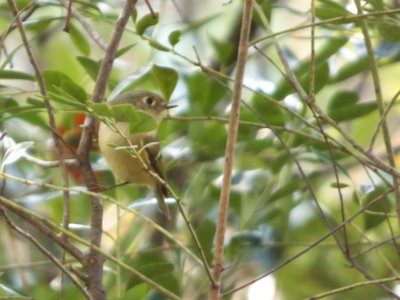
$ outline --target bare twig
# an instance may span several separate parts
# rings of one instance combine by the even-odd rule
[[[72,5],[72,0],[68,0],[67,10],[67,14],[65,24],[63,29],[64,31],[69,33],[70,27],[71,17],[72,11],[71,13]]]
[[[230,190],[232,172],[235,153],[235,146],[237,137],[240,112],[240,105],[244,74],[249,44],[249,40],[251,21],[253,2],[252,0],[246,0],[244,4],[244,9],[242,18],[242,22],[237,60],[237,70],[233,95],[232,98],[231,117],[229,127],[228,138],[225,153],[225,159],[223,179],[223,183],[220,196],[218,217],[216,231],[216,242],[213,263],[214,268],[213,273],[214,284],[210,285],[208,299],[213,300],[220,299],[221,284],[221,280],[223,268],[223,259],[224,241],[228,215]]]
[[[395,276],[393,277],[383,278],[381,279],[369,280],[361,282],[356,283],[338,288],[327,292],[321,293],[311,297],[307,298],[307,300],[313,300],[320,299],[337,294],[358,288],[367,286],[380,284],[393,282],[394,281],[399,281],[400,277]]]
[[[91,25],[82,14],[80,14],[78,10],[77,10],[73,7],[71,7],[71,13],[79,23],[80,23],[87,33],[95,42],[102,50],[106,50],[107,46],[106,44],[98,33],[93,29]],[[59,0],[64,6],[68,8],[68,4],[67,0]]]

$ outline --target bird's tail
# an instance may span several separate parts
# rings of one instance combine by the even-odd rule
[[[168,191],[163,185],[159,184],[157,184],[155,188],[155,194],[158,204],[158,206],[161,212],[169,219],[171,219],[169,209],[165,201],[168,195]]]

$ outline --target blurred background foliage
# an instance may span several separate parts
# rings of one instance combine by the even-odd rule
[[[368,150],[384,161],[388,161],[381,130],[373,147],[368,149],[376,128],[381,125],[376,92],[371,75],[371,58],[366,49],[361,27],[365,24],[373,46],[385,106],[392,105],[386,116],[393,152],[397,155],[400,146],[398,109],[400,42],[399,1],[361,0],[363,12],[372,16],[358,19],[355,1],[315,0],[315,58],[311,59],[311,1],[281,0],[257,1],[258,12],[254,12],[234,170],[225,253],[224,292],[228,291],[266,272],[273,271],[263,283],[229,295],[225,299],[301,299],[366,280],[397,276],[399,266],[398,227],[396,195],[388,192],[394,185],[393,177],[366,155]],[[242,9],[242,1],[151,1],[157,17],[153,16],[143,1],[139,1],[124,34],[108,85],[107,98],[112,98],[124,91],[146,89],[157,91],[178,106],[158,129],[168,173],[168,181],[180,198],[211,264],[229,114]],[[90,105],[90,97],[104,51],[73,16],[69,34],[63,31],[67,9],[58,1],[16,0],[33,50],[45,77],[60,133],[72,148],[77,147],[84,112],[101,117],[103,108]],[[45,168],[25,159],[23,153],[45,160],[55,160],[45,108],[7,1],[0,0],[0,116],[1,132],[6,133],[1,142],[2,172],[30,180],[61,185],[60,168]],[[103,249],[185,299],[205,299],[209,283],[201,264],[186,253],[176,241],[180,241],[197,254],[188,230],[179,214],[167,228],[176,239],[156,246],[150,242],[155,230],[148,222],[120,208],[118,221],[115,205],[105,201]],[[16,235],[2,222],[0,226],[0,298],[14,296],[20,299],[60,299],[61,289],[65,299],[84,299],[79,290],[65,278],[61,287],[59,271],[29,241]],[[60,191],[2,178],[1,195],[57,223],[62,223],[63,198]],[[163,299],[161,294],[108,260],[105,266],[105,287],[110,299]],[[90,30],[108,42],[124,1],[73,1],[73,6],[90,24]],[[336,128],[321,118],[316,118],[287,79],[282,62],[274,47],[273,38],[278,42],[293,73],[308,93],[311,79],[315,78],[315,105],[334,121]],[[325,299],[387,299],[400,294],[400,288],[394,280],[383,285],[374,284],[345,291]],[[87,238],[91,204],[87,196],[74,192],[71,198],[71,230]],[[140,201],[149,197],[147,191],[136,187],[124,186],[104,193],[138,209],[154,218],[154,207]],[[115,183],[94,144],[91,159],[100,183],[108,187]],[[60,258],[63,253],[50,239],[37,232],[21,219],[13,218],[15,222],[35,236],[50,251]],[[71,167],[69,171],[71,186],[82,186],[79,172]],[[344,228],[317,244],[313,244],[350,217]],[[344,134],[350,136],[365,152],[355,149]],[[380,195],[381,200],[366,210],[361,209]],[[328,147],[318,124],[330,137]],[[310,250],[292,261],[287,260],[305,249]],[[74,266],[74,260],[67,255],[65,265]],[[315,63],[314,74],[310,76],[311,60]]]

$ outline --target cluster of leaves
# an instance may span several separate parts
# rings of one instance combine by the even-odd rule
[[[282,263],[286,265],[274,274],[278,291],[286,299],[298,299],[364,280],[364,274],[344,266],[351,263],[337,244],[343,245],[372,278],[390,277],[398,256],[391,229],[397,221],[393,216],[396,205],[394,195],[386,192],[393,187],[392,176],[367,159],[367,146],[380,122],[376,93],[369,89],[372,64],[359,33],[364,21],[373,39],[379,73],[395,78],[395,65],[400,59],[399,19],[382,0],[365,1],[364,13],[371,13],[370,17],[362,18],[349,8],[350,1],[317,0],[315,9],[317,44],[315,56],[297,52],[299,48],[310,45],[310,39],[297,39],[295,34],[283,34],[277,39],[301,87],[308,93],[314,77],[315,103],[325,118],[313,114],[286,75],[280,75],[283,64],[276,55],[264,19],[271,20],[293,14],[309,23],[310,11],[301,4],[281,9],[272,1],[256,1],[264,15],[254,12],[251,44],[263,53],[252,53],[248,60],[240,123],[230,204],[229,227],[225,255],[228,266],[224,273],[224,292]],[[157,90],[166,98],[181,106],[179,118],[167,118],[158,130],[166,155],[169,183],[181,197],[209,264],[212,260],[216,216],[227,132],[226,127],[235,67],[236,37],[240,28],[239,13],[242,7],[231,3],[215,15],[203,11],[205,17],[175,26],[162,23],[164,13],[142,13],[139,9],[134,11],[122,45],[116,55],[118,60],[127,64],[115,64],[107,87],[110,98],[126,91],[141,89]],[[70,34],[60,32],[65,12],[58,2],[39,2],[34,13],[24,22],[36,52],[45,67],[42,75],[62,134],[76,129],[75,115],[87,113],[100,120],[129,122],[132,133],[154,130],[156,125],[150,116],[127,105],[111,107],[106,103],[92,103],[90,96],[102,62],[101,55],[79,23],[73,21]],[[61,182],[59,169],[44,169],[21,159],[27,147],[44,160],[53,158],[46,146],[50,133],[42,99],[33,87],[38,78],[10,64],[23,52],[20,44],[9,46],[6,41],[19,38],[12,32],[4,37],[8,50],[0,64],[0,123],[24,151],[9,150],[3,157],[1,169],[19,176]],[[130,229],[113,238],[109,250],[117,258],[176,295],[200,299],[206,294],[209,282],[202,265],[178,243],[183,240],[190,251],[198,254],[187,227],[168,228],[174,236],[167,250],[154,249],[149,241],[153,227],[139,218],[125,220],[127,212],[120,222]],[[62,219],[62,196],[46,189],[35,189],[7,182],[2,194],[57,221]],[[106,266],[114,271],[105,275],[105,287],[111,298],[140,299],[163,297],[147,284],[119,265],[107,261]],[[54,278],[54,274],[31,266],[32,284],[28,289],[19,288],[13,272],[0,273],[0,296],[21,295],[26,290],[35,298],[57,298],[57,291],[49,291],[46,278]],[[84,16],[97,24],[94,28],[106,36],[115,23],[119,10],[114,3],[81,1],[73,4]],[[71,204],[72,223],[86,235],[90,206],[85,195],[76,195]],[[349,218],[345,231],[323,241],[306,256],[300,256],[291,263],[284,263]],[[383,297],[388,292],[376,285],[346,292],[345,297],[354,299]],[[210,60],[192,60],[193,50],[186,44],[198,36],[206,36],[205,42],[196,44],[197,56],[213,50]],[[129,194],[129,202],[141,192],[135,187],[121,187],[122,192],[108,191],[107,196]],[[63,286],[65,298],[82,297],[79,291],[69,281]],[[393,82],[382,80],[385,102],[394,99]],[[11,24],[12,18],[6,3],[1,3],[0,24]],[[365,153],[355,150],[344,133],[365,149]],[[49,240],[39,239],[57,255],[59,250]],[[31,261],[43,260],[43,256],[30,250]],[[141,56],[149,58],[144,68],[134,59]],[[7,265],[6,251],[0,258],[0,270]],[[30,1],[17,1],[19,9],[26,8]],[[40,129],[38,136],[32,136],[26,128]],[[394,123],[391,110],[386,119],[391,127]],[[214,32],[220,24],[225,24],[224,33]],[[274,85],[271,91],[262,85],[268,81]],[[13,238],[9,237],[3,246],[8,249]],[[294,32],[296,24],[286,24]],[[93,156],[93,165],[97,164],[98,156]],[[111,8],[104,12],[101,3]],[[169,64],[152,63],[158,59]],[[293,285],[301,278],[303,285]],[[57,17],[53,11],[63,12]],[[41,200],[31,197],[32,192]]]

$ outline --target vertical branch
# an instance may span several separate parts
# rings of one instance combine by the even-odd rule
[[[380,125],[382,126],[383,137],[389,164],[394,168],[396,168],[396,164],[393,150],[391,142],[390,134],[386,120],[385,113],[385,107],[382,94],[380,81],[377,64],[375,57],[375,53],[373,47],[368,30],[366,23],[365,18],[360,19],[361,28],[364,38],[365,46],[368,54],[371,73],[374,85],[375,92],[378,110],[382,118]],[[396,188],[396,197],[398,220],[400,225],[400,190]],[[357,8],[357,14],[362,17],[363,11],[360,0],[355,0],[355,4]],[[398,187],[399,180],[397,176],[393,176],[393,185]]]
[[[227,222],[232,171],[235,152],[235,146],[237,138],[240,110],[240,103],[248,49],[253,2],[252,0],[246,0],[244,6],[237,61],[237,70],[233,94],[231,113],[227,143],[225,153],[225,161],[223,179],[223,183],[220,196],[220,202],[216,232],[216,244],[213,263],[214,270],[213,271],[214,284],[211,284],[209,291],[209,300],[216,300],[220,298],[221,284],[221,280],[223,268],[223,260],[224,240]]]
[[[88,289],[93,298],[100,300],[106,299],[106,295],[102,285],[104,257],[95,249],[100,246],[102,234],[103,210],[102,202],[100,198],[92,196],[91,201],[92,210],[91,213],[91,227],[90,238],[91,242],[95,247],[91,248],[86,256],[84,267],[87,274],[87,283]],[[136,0],[127,0],[120,17],[117,22],[109,44],[108,45],[98,75],[93,93],[92,100],[95,104],[102,101],[106,90],[107,84],[118,47],[120,41],[132,10],[137,2]],[[92,134],[95,132],[96,122],[94,118],[90,116],[86,116],[77,154],[80,159],[80,170],[85,183],[89,190],[94,190],[97,184],[90,162],[89,154],[92,143]]]

